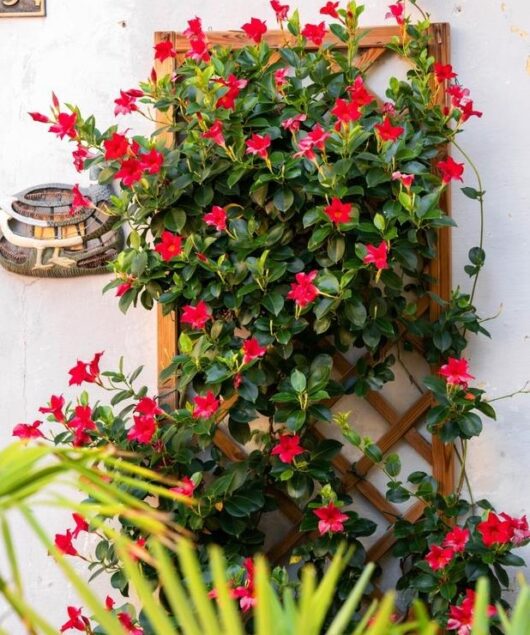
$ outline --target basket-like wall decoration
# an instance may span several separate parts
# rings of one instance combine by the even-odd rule
[[[369,392],[365,399],[349,396],[339,398],[328,404],[338,411],[352,410],[364,432],[373,437],[383,452],[400,450],[416,470],[417,462],[437,479],[441,492],[446,494],[453,490],[453,449],[425,431],[423,418],[433,404],[431,392],[421,390],[421,378],[431,370],[424,358],[422,341],[403,332],[400,340],[392,344],[393,348],[405,346],[402,351],[408,358],[395,382],[378,392]],[[361,513],[379,519],[383,529],[367,546],[369,560],[382,561],[395,543],[391,526],[399,516],[413,521],[421,516],[423,509],[421,501],[404,508],[387,501],[371,461],[365,457],[360,458],[345,449],[334,461],[334,467],[343,480],[344,487],[362,507]],[[308,537],[298,531],[303,512],[285,493],[275,492],[282,516],[267,534],[268,554],[273,562],[282,562],[291,549]],[[386,46],[401,32],[399,27],[364,28],[356,64],[367,73],[367,83],[370,87],[370,77],[377,74],[389,59],[396,56]],[[448,301],[451,292],[450,233],[448,228],[439,229],[437,258],[429,263],[432,280],[431,292]],[[174,315],[164,315],[158,310],[158,367],[161,372],[177,353],[178,325]],[[187,39],[176,32],[163,32],[155,34],[155,43],[170,40],[177,52],[177,58],[156,63],[158,77],[173,73],[188,49]],[[430,54],[443,64],[449,63],[449,25],[439,23],[431,26]],[[233,440],[224,426],[219,425],[214,441],[225,455],[235,461],[245,458],[244,450]],[[242,32],[208,32],[209,44],[237,48],[251,43]],[[338,353],[334,359],[335,377],[345,381],[355,373],[352,360]],[[427,296],[417,301],[417,314],[435,320],[440,316],[441,306]],[[279,32],[269,32],[263,37],[272,48],[281,48],[285,35]],[[171,380],[159,386],[159,392],[167,394],[172,406],[176,404],[175,382]],[[171,121],[172,113],[159,113],[158,120],[162,127]],[[447,190],[442,196],[441,207],[449,215],[449,194]],[[171,132],[163,132],[167,146],[173,146],[175,140]],[[330,434],[328,425],[316,433],[323,435]],[[233,405],[225,402],[224,413]],[[330,35],[338,48],[342,44]],[[445,98],[439,91],[440,101]]]
[[[105,212],[113,191],[111,187],[94,184],[86,188],[81,188],[81,193],[92,201],[94,207],[80,207],[72,210],[73,186],[64,184],[47,184],[29,188],[11,197],[0,200],[0,264],[9,271],[27,276],[50,277],[69,277],[109,272],[108,265],[123,247],[123,229],[113,227],[116,221]]]

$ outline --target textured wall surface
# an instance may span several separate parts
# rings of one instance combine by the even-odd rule
[[[463,84],[469,87],[484,118],[470,122],[461,141],[481,169],[487,192],[486,267],[477,298],[483,317],[497,314],[502,303],[501,315],[489,324],[494,340],[472,342],[468,353],[476,379],[494,396],[518,389],[530,376],[530,296],[529,215],[530,63],[530,7],[527,0],[423,0],[423,6],[438,21],[451,22],[453,62]],[[202,15],[206,29],[236,29],[251,16],[265,17],[272,28],[275,22],[267,0],[202,0],[194,4],[178,0],[48,0],[48,18],[0,20],[0,59],[2,95],[0,110],[0,192],[12,193],[35,183],[55,181],[77,182],[66,141],[62,145],[26,115],[27,110],[46,110],[51,89],[64,101],[76,102],[85,113],[94,112],[102,128],[112,121],[113,102],[120,88],[128,89],[149,72],[152,58],[152,33],[157,30],[181,30],[195,13]],[[112,296],[100,294],[106,276],[71,280],[43,280],[19,277],[0,270],[0,444],[8,443],[13,423],[31,420],[51,393],[65,391],[68,370],[78,356],[85,360],[97,350],[105,350],[105,362],[112,366],[123,353],[130,368],[145,362],[145,381],[155,385],[155,316],[138,310],[122,317]],[[527,465],[530,452],[530,396],[499,402],[497,423],[486,422],[484,435],[472,445],[470,470],[477,498],[488,496],[499,508],[514,514],[530,513],[530,472]],[[64,617],[64,604],[76,602],[74,593],[59,582],[49,558],[21,532],[20,543],[25,550],[25,569],[30,582],[30,598],[58,625]],[[455,284],[468,285],[462,271],[470,247],[477,244],[478,212],[475,205],[455,190],[454,215],[459,225],[454,236]],[[383,24],[387,0],[369,0],[363,23]],[[299,0],[306,21],[317,19],[320,0]],[[63,529],[65,519],[54,512],[46,516],[51,529]],[[145,123],[127,117],[122,125],[145,130]],[[474,186],[469,168],[467,184]],[[6,630],[18,635],[15,626]]]

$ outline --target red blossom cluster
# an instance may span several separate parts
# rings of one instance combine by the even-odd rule
[[[144,630],[140,627],[134,624],[132,617],[125,611],[119,611],[116,615],[120,623],[124,628],[126,633],[130,635],[144,635]],[[105,605],[108,611],[114,611],[115,601],[110,596],[106,596]]]
[[[243,612],[247,612],[256,605],[255,586],[255,572],[254,563],[251,558],[245,558],[243,562],[243,567],[245,571],[245,578],[243,584],[229,590],[232,598],[237,599]],[[218,593],[217,589],[213,588],[208,595],[210,599],[218,599]]]
[[[118,170],[115,175],[115,179],[121,179],[122,185],[126,187],[130,187],[140,181],[144,176],[158,174],[162,168],[164,161],[164,154],[155,148],[152,148],[148,151],[142,151],[139,145],[136,141],[129,141],[126,136],[115,131],[111,137],[107,139],[103,142],[104,150],[104,156],[107,161],[119,161]]]
[[[519,518],[512,517],[505,513],[498,515],[490,511],[486,519],[477,525],[476,529],[485,548],[500,549],[524,544],[530,540],[530,530],[526,516]],[[435,571],[443,570],[452,563],[457,554],[464,552],[471,536],[471,531],[457,526],[447,533],[440,545],[432,544],[425,558],[431,569]]]
[[[242,79],[238,79],[234,74],[230,74],[227,79],[222,78],[218,78],[214,81],[228,89],[216,102],[216,108],[223,108],[229,110],[233,110],[235,107],[235,101],[239,96],[240,92],[247,86],[249,80]]]
[[[77,550],[73,544],[73,540],[77,538],[81,532],[89,532],[89,525],[83,516],[77,513],[71,514],[75,524],[74,529],[67,529],[63,535],[59,533],[55,535],[54,542],[55,546],[61,554],[65,555],[78,556],[79,554]]]
[[[182,34],[188,39],[190,50],[186,52],[185,57],[189,58],[197,62],[208,62],[210,58],[206,36],[202,28],[202,23],[200,18],[197,17],[188,21],[188,27]]]
[[[120,97],[114,101],[115,105],[114,112],[115,116],[129,114],[139,109],[136,103],[136,100],[144,96],[144,92],[141,90],[135,88],[124,91],[120,89]]]
[[[458,635],[469,635],[472,631],[474,619],[475,593],[472,589],[468,589],[463,599],[460,604],[449,606],[449,618],[447,624],[447,630],[457,630]],[[490,618],[496,615],[496,610],[494,606],[488,604],[487,609],[487,616]]]
[[[453,109],[457,109],[459,121],[463,123],[473,116],[482,117],[482,112],[474,110],[474,103],[470,96],[470,91],[457,83],[452,83],[446,87],[446,92],[450,99],[450,106],[444,109],[444,113],[448,116],[451,114]],[[433,69],[435,80],[438,84],[444,84],[457,77],[457,75],[450,64],[435,63]]]

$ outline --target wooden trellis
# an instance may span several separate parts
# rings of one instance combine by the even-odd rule
[[[431,393],[424,393],[402,414],[380,393],[371,391],[366,397],[367,402],[383,419],[389,427],[376,441],[384,454],[401,442],[405,442],[429,465],[442,493],[447,494],[453,490],[453,448],[443,444],[436,436],[428,439],[416,429],[433,403]],[[372,462],[365,456],[354,464],[341,453],[334,460],[334,466],[342,480],[345,490],[360,495],[388,521],[390,528],[368,550],[368,558],[377,562],[388,552],[394,543],[391,525],[400,516],[414,522],[424,510],[420,501],[403,512],[385,498],[384,494],[370,481]],[[385,56],[394,55],[387,47],[393,37],[401,35],[400,27],[385,26],[365,29],[360,44],[356,65],[366,71]],[[293,526],[268,552],[273,562],[281,562],[291,549],[308,536],[298,531],[303,512],[285,493],[276,490],[275,495],[282,513]],[[445,300],[450,299],[451,285],[451,252],[449,227],[438,230],[438,257],[430,263],[430,272],[434,281],[430,290]],[[177,353],[178,327],[174,314],[163,316],[159,306],[158,319],[158,370],[163,371]],[[171,41],[177,53],[177,58],[158,62],[155,67],[159,77],[173,73],[188,49],[188,41],[181,34],[173,32],[155,33],[155,43]],[[438,61],[447,65],[450,56],[448,23],[432,24],[429,53]],[[236,461],[245,459],[245,451],[219,426],[215,438],[215,443],[226,456]],[[251,43],[242,32],[208,32],[208,42],[235,49]],[[439,304],[426,297],[418,302],[417,314],[436,321],[442,309]],[[334,366],[340,380],[344,380],[354,375],[354,367],[340,353],[334,357]],[[176,406],[175,378],[159,386],[159,392],[167,394],[170,405]],[[280,31],[267,33],[264,38],[272,48],[281,48],[285,37]],[[422,341],[403,332],[402,336],[418,353],[423,354]],[[441,207],[449,215],[449,194],[447,189],[441,198]],[[171,121],[172,113],[158,113],[158,121],[162,126]],[[173,134],[168,131],[163,134],[166,144],[171,147],[175,141]],[[219,420],[223,419],[233,402],[225,402]],[[438,91],[439,99],[444,101],[443,91]],[[342,46],[339,41],[330,36],[337,46]],[[326,404],[333,406],[340,397]]]

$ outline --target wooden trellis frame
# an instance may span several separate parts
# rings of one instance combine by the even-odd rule
[[[443,444],[437,436],[427,440],[415,429],[429,408],[433,405],[431,392],[423,394],[401,416],[390,402],[377,392],[371,391],[366,397],[367,401],[388,425],[388,430],[376,441],[384,453],[401,441],[408,443],[429,465],[442,493],[449,494],[454,488],[454,459],[452,446]],[[414,503],[403,515],[367,478],[374,463],[365,457],[356,462],[353,472],[351,461],[339,453],[333,465],[341,477],[346,491],[357,492],[374,506],[391,524],[399,515],[414,522],[421,514],[424,508],[421,502]],[[394,37],[402,35],[400,27],[384,26],[364,29],[356,64],[365,70],[386,54],[391,54],[386,47]],[[445,300],[449,300],[451,291],[451,240],[449,227],[438,230],[438,245],[437,258],[430,263],[430,272],[434,280],[431,291]],[[275,491],[281,511],[293,526],[286,536],[269,550],[269,556],[275,562],[281,562],[289,551],[306,537],[298,531],[303,512],[285,493]],[[178,325],[173,314],[164,316],[159,305],[157,322],[158,332],[158,372],[166,368],[177,353]],[[188,49],[188,42],[183,35],[175,32],[157,32],[154,42],[171,41],[178,56],[155,64],[158,77],[173,73]],[[431,26],[429,52],[439,63],[448,64],[450,57],[449,24],[436,23]],[[208,43],[231,48],[239,48],[251,43],[242,32],[208,32]],[[229,459],[237,461],[245,458],[244,450],[225,432],[218,427],[214,442]],[[378,561],[389,551],[395,542],[391,528],[368,551],[369,560]],[[418,316],[427,315],[433,321],[439,317],[442,308],[435,301],[425,298],[418,302]],[[341,380],[353,376],[354,368],[342,355],[338,354],[333,359]],[[159,385],[159,392],[166,395],[166,402],[176,407],[175,378]],[[278,31],[267,33],[264,38],[272,48],[279,48],[285,43],[284,34]],[[450,197],[447,188],[441,198],[441,208],[450,215]],[[403,335],[417,352],[422,353],[422,342],[413,336]],[[162,127],[171,121],[172,113],[158,113],[157,120]],[[171,148],[175,142],[174,135],[168,130],[162,134],[165,142]],[[222,420],[234,401],[224,403],[218,420]],[[445,99],[443,91],[438,91],[440,103]],[[333,35],[329,39],[341,45]],[[328,404],[333,405],[338,399]]]

